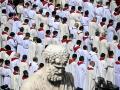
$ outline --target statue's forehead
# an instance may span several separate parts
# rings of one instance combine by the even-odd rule
[[[67,52],[66,48],[60,45],[49,45],[45,50],[46,53],[58,54],[58,53],[62,54],[63,53],[67,53]]]

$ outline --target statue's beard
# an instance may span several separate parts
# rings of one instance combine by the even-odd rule
[[[64,69],[59,69],[55,67],[53,67],[51,66],[48,71],[48,75],[47,78],[49,82],[54,83],[59,83],[63,80],[64,74]]]

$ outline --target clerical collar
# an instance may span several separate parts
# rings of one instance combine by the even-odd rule
[[[19,75],[19,72],[15,71],[12,73],[15,75]]]
[[[103,26],[105,25],[105,22],[100,22],[100,25]]]
[[[109,58],[113,58],[113,56],[109,56]]]
[[[94,70],[94,66],[93,68],[90,64],[87,68],[89,70]]]
[[[80,65],[84,63],[83,61],[78,61],[78,63],[76,64]]]
[[[105,58],[104,57],[100,57],[100,61],[104,60]]]
[[[116,16],[120,14],[119,12],[114,12],[113,14]]]
[[[114,63],[119,64],[120,64],[120,61],[117,61]]]
[[[75,60],[75,58],[72,58],[69,60],[69,64],[73,63]]]
[[[117,45],[118,49],[120,49],[120,44]]]

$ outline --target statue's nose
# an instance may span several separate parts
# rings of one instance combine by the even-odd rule
[[[60,64],[61,60],[58,58],[55,60],[57,64]]]

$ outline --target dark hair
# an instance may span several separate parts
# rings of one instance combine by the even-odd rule
[[[5,26],[4,31],[9,31],[9,29],[10,28],[6,27]]]
[[[78,6],[78,10],[81,11],[82,9],[82,7],[80,6]]]
[[[76,44],[79,45],[81,45],[81,40],[77,40]]]
[[[24,30],[24,28],[22,26],[20,29],[20,32],[23,32]]]
[[[52,16],[55,16],[56,15],[56,11],[53,11],[52,14]]]
[[[119,62],[120,60],[120,55],[118,58]]]
[[[11,47],[8,45],[6,45],[5,48],[7,50],[11,50]]]
[[[87,9],[85,12],[85,15],[89,15],[89,11]]]
[[[75,10],[75,6],[73,6],[72,5],[71,10]]]
[[[54,35],[58,34],[58,31],[53,31],[53,35]]]
[[[23,55],[22,58],[23,60],[27,60],[27,55]]]
[[[114,35],[113,38],[113,40],[118,40],[118,36],[116,35]]]
[[[109,23],[113,23],[113,20],[111,19],[110,18]]]
[[[93,47],[92,50],[94,52],[98,49],[95,47]]]
[[[10,34],[11,37],[14,37],[15,35],[14,31],[13,33],[12,31]]]
[[[106,18],[104,16],[102,19],[102,22],[106,22]]]
[[[40,38],[37,38],[37,43],[41,43],[42,42]]]
[[[44,23],[40,23],[40,27],[44,27]]]
[[[49,16],[50,15],[49,12],[46,12],[46,15]]]
[[[46,34],[51,34],[50,30],[46,30]]]
[[[84,28],[85,27],[81,26],[80,25],[79,30],[83,30]]]
[[[0,59],[0,63],[3,63],[4,61],[4,59]]]
[[[27,19],[25,19],[24,22],[27,23],[30,21]]]
[[[10,65],[10,61],[9,60],[5,60],[5,65]]]
[[[2,9],[2,13],[6,14],[6,9]]]
[[[62,22],[65,23],[67,22],[67,18],[65,17],[64,17]]]
[[[73,54],[72,57],[73,58],[77,58],[77,54]]]
[[[14,71],[19,71],[19,67],[17,66],[15,66],[14,69]]]
[[[23,71],[23,75],[28,76],[28,72],[29,71],[25,70]]]
[[[79,59],[79,61],[84,61],[84,56],[80,56]]]
[[[64,7],[69,7],[69,5],[67,4],[65,4]]]
[[[35,58],[34,56],[33,61],[38,62],[38,58],[36,56]]]
[[[55,18],[55,20],[59,20],[59,15],[56,15]]]
[[[95,33],[96,36],[99,36],[100,34],[99,30],[98,32],[97,30]]]
[[[87,46],[85,44],[83,47],[84,50],[87,50]]]
[[[41,68],[45,66],[43,65],[45,64],[41,63],[39,64],[39,68]]]
[[[30,33],[27,33],[24,35],[30,37]]]
[[[64,34],[63,39],[67,39],[67,35],[65,35]]]
[[[114,55],[114,52],[112,51],[108,51],[108,53],[109,57]]]
[[[105,53],[101,53],[100,57],[101,55],[101,57],[105,57]]]
[[[42,14],[43,13],[43,9],[39,9],[40,14]]]
[[[85,32],[85,36],[89,36],[89,32]]]
[[[10,12],[9,15],[9,17],[12,17],[13,15],[14,14]]]

